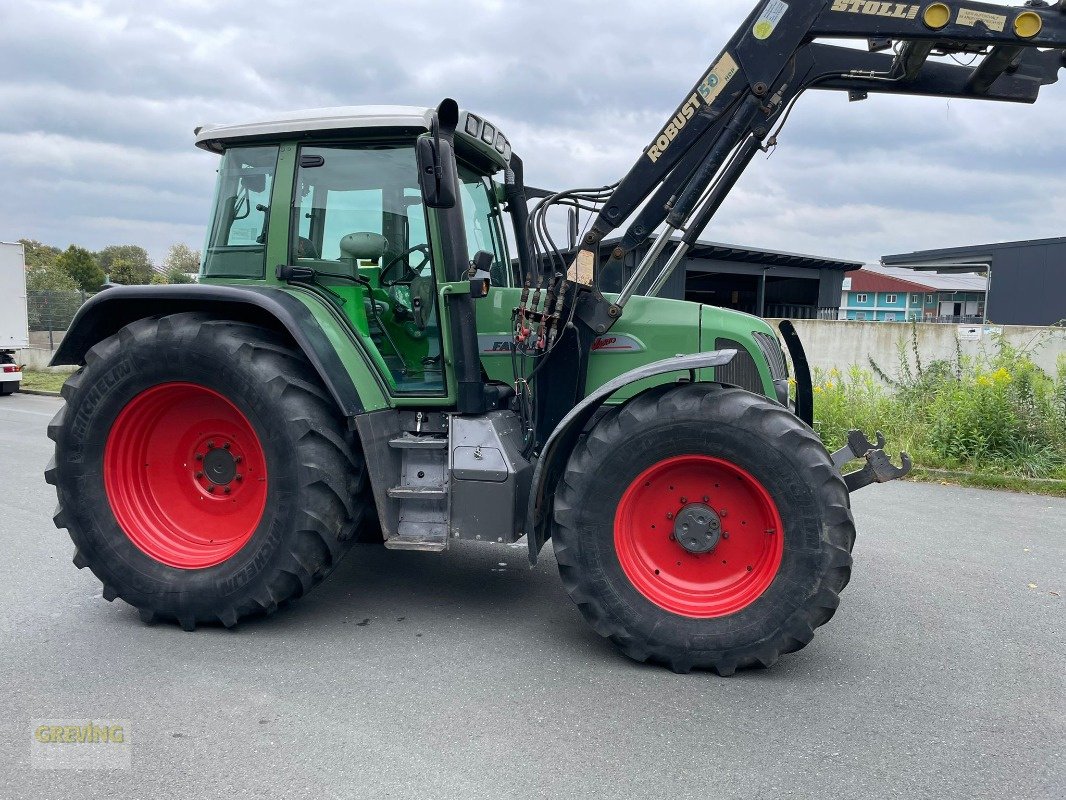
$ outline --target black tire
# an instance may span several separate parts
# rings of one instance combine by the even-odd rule
[[[74,563],[79,569],[88,566],[102,582],[104,599],[121,598],[138,609],[144,621],[177,620],[186,631],[201,623],[217,621],[230,628],[247,615],[273,613],[282,603],[305,594],[335,567],[372,513],[363,459],[357,443],[306,358],[282,336],[268,329],[196,313],[185,313],[134,322],[89,350],[85,365],[61,389],[66,403],[49,425],[48,434],[56,443],[56,455],[46,471],[46,481],[56,486],[59,502],[54,518],[56,526],[67,529],[75,545]],[[219,393],[245,416],[260,444],[267,474],[263,513],[246,543],[220,563],[202,568],[177,568],[152,557],[132,542],[118,522],[108,496],[103,475],[105,447],[113,423],[126,405],[145,390],[173,382],[189,383]]]
[[[773,665],[781,654],[801,649],[813,638],[814,630],[834,616],[840,592],[849,581],[855,530],[846,486],[817,435],[787,410],[761,397],[739,389],[706,383],[650,390],[608,414],[576,446],[555,494],[553,544],[564,586],[592,627],[634,660],[660,662],[681,673],[699,667],[727,675],[739,668]],[[636,478],[666,459],[704,455],[737,465],[759,481],[778,508],[784,529],[779,568],[761,595],[736,612],[702,619],[680,615],[651,600],[628,578],[615,545],[615,514],[621,500]]]

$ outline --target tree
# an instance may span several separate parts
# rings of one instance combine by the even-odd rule
[[[38,264],[27,269],[27,307],[29,328],[33,331],[61,331],[66,330],[82,302],[83,298],[74,279],[61,267],[55,264]]]
[[[190,248],[187,244],[178,243],[171,246],[164,263],[168,276],[172,273],[193,274],[199,272],[200,264],[200,254]],[[187,282],[170,279],[169,283]]]
[[[84,291],[97,292],[105,279],[105,275],[98,265],[95,258],[88,250],[71,244],[67,250],[57,256],[55,260],[56,265],[66,271],[79,287]]]
[[[154,271],[147,251],[136,245],[110,245],[95,255],[100,267],[105,273],[110,275],[113,282],[129,285],[147,284],[151,282],[152,276]]]
[[[24,246],[25,260],[27,268],[37,266],[54,264],[56,259],[60,254],[60,250],[55,247],[43,244],[39,241],[27,239],[19,239],[18,241]]]
[[[165,276],[166,282],[170,284],[189,284],[195,282],[193,278],[189,276],[186,272],[180,269],[170,269]]]
[[[32,291],[59,291],[74,292],[78,291],[78,285],[70,275],[62,268],[55,264],[38,264],[27,268],[27,290]]]
[[[133,262],[123,258],[118,258],[111,261],[109,275],[113,283],[124,285],[143,285],[151,283],[155,272],[150,265],[147,266]]]

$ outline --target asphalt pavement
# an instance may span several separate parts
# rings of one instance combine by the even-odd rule
[[[41,475],[52,449],[44,428],[60,403],[51,397],[0,397],[0,798],[114,797],[441,798],[553,797],[730,798],[1061,798],[1066,796],[1066,604],[1066,500],[914,483],[870,487],[853,498],[859,533],[853,577],[837,614],[808,647],[768,669],[722,678],[706,673],[683,675],[630,662],[588,628],[562,589],[551,552],[531,571],[524,548],[462,543],[445,554],[406,553],[359,545],[314,593],[265,620],[187,634],[172,625],[144,626],[131,606],[103,601],[95,576],[70,564],[73,545],[50,521],[55,495]],[[40,769],[31,758],[34,719],[123,720],[130,769],[85,770]]]

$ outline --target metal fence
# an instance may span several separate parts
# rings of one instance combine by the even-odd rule
[[[31,343],[33,347],[55,350],[78,310],[94,294],[80,291],[29,290],[27,294],[27,306]]]

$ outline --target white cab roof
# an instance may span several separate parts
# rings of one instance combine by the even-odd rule
[[[279,114],[269,119],[237,124],[222,124],[208,123],[195,129],[197,147],[219,152],[222,148],[216,143],[235,138],[256,137],[297,132],[313,132],[368,128],[372,127],[429,129],[434,108],[403,106],[349,106],[301,110]]]
[[[197,147],[214,152],[222,152],[227,141],[252,139],[297,133],[316,133],[375,128],[429,131],[435,109],[427,107],[384,105],[365,105],[302,110],[278,114],[272,118],[239,124],[225,124],[207,123],[194,130]],[[504,166],[511,156],[511,144],[493,124],[469,112],[462,111],[456,132],[460,139],[465,141]]]

